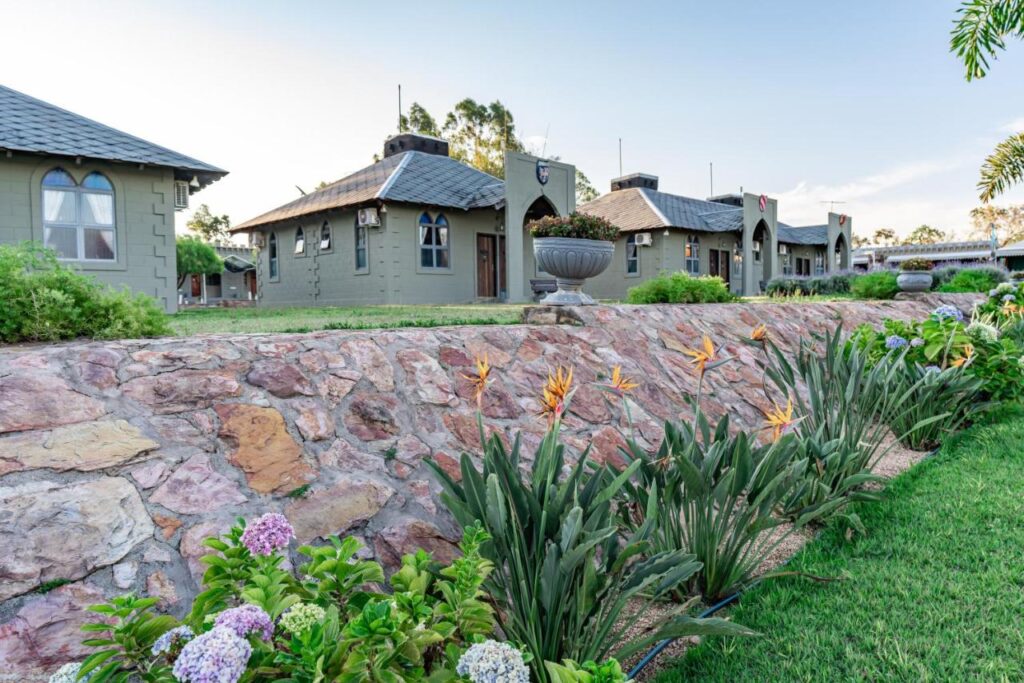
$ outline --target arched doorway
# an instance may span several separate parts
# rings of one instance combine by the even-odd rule
[[[548,199],[543,195],[536,198],[528,208],[524,216],[522,228],[524,249],[524,262],[529,285],[534,297],[555,291],[557,287],[553,276],[537,269],[533,251],[533,240],[526,226],[532,221],[549,216],[558,216],[558,212]]]
[[[751,247],[752,257],[748,265],[752,272],[752,282],[751,293],[759,293],[764,291],[767,281],[775,274],[776,245],[768,223],[762,218],[757,224],[751,235],[752,242]]]
[[[850,268],[850,250],[844,233],[839,233],[836,240],[834,248],[834,256],[833,261],[836,269],[843,270]]]

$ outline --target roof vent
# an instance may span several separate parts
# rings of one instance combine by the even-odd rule
[[[725,194],[708,197],[706,201],[738,207],[743,207],[743,198],[742,194],[729,193],[731,194]]]
[[[641,173],[634,173],[611,180],[611,191],[615,191],[633,188],[642,188],[658,190],[658,176]]]
[[[449,157],[449,143],[442,139],[415,133],[401,133],[386,140],[384,147],[384,158],[389,157],[407,151],[415,151],[442,156]]]

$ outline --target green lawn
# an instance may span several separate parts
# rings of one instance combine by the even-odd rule
[[[753,589],[729,615],[764,634],[754,639],[712,639],[695,649],[655,680],[666,681],[1020,681],[1024,676],[1024,415],[1016,414],[997,424],[976,426],[952,439],[935,458],[926,461],[893,481],[887,501],[859,509],[870,535],[848,544],[837,530],[828,530],[793,559],[790,567],[817,575],[846,576],[842,583],[822,585],[796,579],[781,579]]]
[[[175,334],[182,336],[218,333],[306,332],[327,329],[367,329],[397,327],[433,327],[447,325],[513,324],[519,322],[523,305],[501,304],[474,305],[329,307],[287,308],[210,308],[183,310],[169,318]]]

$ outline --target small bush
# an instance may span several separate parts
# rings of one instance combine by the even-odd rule
[[[702,276],[694,277],[682,272],[663,274],[628,290],[628,302],[635,304],[674,303],[717,303],[733,301],[733,297],[723,279],[716,276]]]
[[[995,287],[999,282],[994,277],[992,273],[985,269],[964,269],[955,274],[953,278],[939,287],[937,291],[950,293],[965,292],[987,292]]]
[[[915,257],[903,261],[900,265],[900,270],[905,271],[929,271],[934,268],[934,264],[932,261],[922,258]]]
[[[890,271],[880,270],[861,275],[852,281],[851,291],[856,298],[863,299],[892,299],[899,290],[896,274]]]
[[[959,273],[965,271],[981,271],[989,274],[996,283],[1004,282],[1008,280],[1010,276],[1009,272],[1000,266],[991,264],[981,264],[973,263],[965,264],[957,262],[944,265],[933,270],[933,279],[932,290],[938,290],[948,283]]]
[[[140,293],[136,294],[103,286],[92,277],[77,271],[59,262],[53,252],[29,243],[18,246],[0,245],[0,341],[10,343],[29,341],[55,341],[80,337],[107,339],[147,337],[171,333],[166,317],[153,298]]]
[[[804,296],[845,294],[850,292],[852,283],[857,275],[846,271],[810,277],[804,276],[785,276],[775,277],[766,284],[766,294],[773,297],[790,296]]]
[[[564,217],[552,216],[546,217],[530,222],[527,226],[532,237],[537,238],[555,237],[587,239],[607,241],[615,241],[619,235],[619,229],[604,218],[576,213]]]
[[[1014,271],[1008,274],[1011,280],[1018,281],[1024,280],[1024,271]]]

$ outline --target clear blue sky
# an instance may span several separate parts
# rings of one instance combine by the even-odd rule
[[[657,174],[663,190],[693,196],[708,194],[708,161],[715,161],[715,192],[745,190],[779,196],[781,219],[798,224],[824,221],[825,200],[843,200],[859,234],[887,225],[905,233],[922,222],[965,234],[976,198],[977,167],[991,147],[1011,129],[1024,129],[1024,44],[1013,43],[988,78],[968,85],[947,46],[957,2],[953,0],[603,3],[519,2],[177,2],[20,3],[4,8],[6,26],[19,26],[0,41],[2,83],[225,168],[232,174],[196,197],[239,222],[297,196],[296,183],[307,190],[321,180],[333,180],[366,165],[396,124],[396,84],[402,83],[405,102],[419,101],[440,118],[461,97],[503,101],[515,115],[518,133],[539,145],[547,132],[547,153],[577,164],[603,192],[618,171],[617,139],[623,137],[624,170]],[[1024,201],[1019,190],[1001,201]]]

